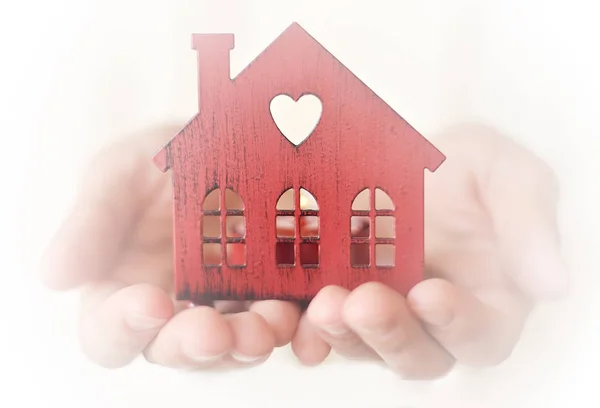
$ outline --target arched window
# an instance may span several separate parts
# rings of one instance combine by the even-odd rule
[[[376,267],[393,267],[395,263],[395,228],[394,205],[389,195],[377,187],[373,193],[373,189],[365,189],[358,193],[352,203],[350,228],[351,240],[351,265],[358,268],[371,266],[374,259]]]
[[[315,197],[304,188],[296,189],[290,188],[281,195],[276,204],[276,232],[277,236],[276,249],[276,261],[278,266],[294,266],[299,262],[302,267],[318,267],[320,260],[320,231],[319,208]]]
[[[206,197],[203,204],[202,211],[203,264],[207,266],[220,266],[225,263],[231,267],[242,267],[246,265],[245,231],[246,227],[243,202],[239,195],[230,189],[222,190],[218,188],[211,191]]]

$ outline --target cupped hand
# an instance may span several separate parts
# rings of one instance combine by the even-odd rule
[[[258,302],[219,302],[209,305],[193,305],[173,300],[172,195],[171,179],[154,167],[150,157],[179,129],[165,128],[146,133],[111,146],[95,158],[84,175],[76,203],[44,254],[42,261],[42,279],[51,289],[62,290],[83,287],[80,326],[80,340],[83,351],[91,360],[103,366],[114,368],[125,366],[141,355],[151,362],[175,368],[221,368],[253,366],[266,360],[275,348],[289,343],[300,319],[300,307],[292,303],[273,300]]]
[[[311,303],[302,318],[291,345],[301,362],[310,365],[318,364],[326,358],[332,348],[339,354],[352,359],[366,359],[384,363],[401,376],[410,379],[433,379],[447,374],[456,363],[477,367],[493,366],[505,360],[516,345],[531,308],[539,301],[563,297],[567,290],[567,275],[560,255],[557,216],[558,191],[556,178],[548,165],[521,146],[492,130],[478,125],[468,125],[453,129],[433,142],[448,158],[435,173],[426,175],[425,240],[426,279],[414,287],[406,297],[378,283],[367,283],[351,291],[335,286],[324,288]]]

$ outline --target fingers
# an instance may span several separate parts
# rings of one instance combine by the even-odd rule
[[[261,316],[269,326],[274,336],[276,347],[281,347],[289,343],[292,339],[298,327],[301,314],[300,306],[295,303],[285,301],[273,300],[264,300],[266,301],[253,302],[248,310]]]
[[[146,359],[151,362],[173,368],[201,369],[223,367],[232,365],[239,365],[246,366],[264,361],[268,358],[275,346],[275,338],[267,322],[260,316],[253,312],[245,312],[229,315],[222,315],[212,308],[204,306],[199,306],[182,312],[169,321],[144,352]]]
[[[246,311],[251,311],[261,316],[269,325],[275,338],[275,343],[276,347],[282,347],[290,342],[298,326],[301,313],[300,307],[297,303],[275,300],[256,301],[255,302],[245,301],[215,301],[214,306],[217,311],[228,314],[233,313],[238,313]]]
[[[300,314],[298,306],[287,302],[269,301],[253,303],[250,311],[224,315],[210,306],[191,307],[181,302],[177,307],[178,313],[174,315],[175,306],[168,294],[158,287],[142,284],[125,287],[120,283],[108,282],[93,286],[85,292],[83,299],[83,311],[80,324],[80,339],[84,353],[93,361],[105,367],[116,368],[127,365],[142,353],[148,361],[173,368],[211,368],[244,367],[255,365],[267,359],[277,345],[288,343],[296,330]]]
[[[519,339],[528,308],[517,300],[506,297],[491,299],[489,303],[498,303],[498,309],[483,302],[469,292],[440,279],[430,279],[422,282],[413,288],[407,298],[411,308],[423,322],[428,332],[462,364],[479,367],[496,365],[508,358]]]
[[[373,282],[362,285],[353,291],[346,299],[342,312],[343,319],[350,328],[371,348],[379,355],[390,368],[403,377],[416,380],[436,378],[447,374],[454,364],[455,359],[427,333],[411,312],[404,298],[398,293],[382,284]]]
[[[144,355],[149,362],[175,368],[186,368],[210,366],[223,358],[231,349],[234,343],[234,336],[224,317],[212,308],[204,306],[198,306],[181,312],[173,317],[158,334],[152,342],[144,351]]]
[[[344,321],[342,314],[344,304],[350,293],[350,291],[337,286],[329,286],[320,291],[310,304],[307,310],[307,319],[317,331],[321,338],[325,341],[339,354],[347,358],[356,359],[377,358],[378,356],[371,348],[367,346],[359,336],[352,331]]]
[[[426,332],[408,307],[404,298],[398,293],[380,283],[367,283],[350,292],[343,288],[332,286],[322,289],[310,304],[306,314],[302,317],[296,334],[292,342],[292,349],[301,362],[306,365],[315,365],[321,363],[328,355],[331,348],[343,356],[358,359],[367,358],[382,360],[394,371],[405,378],[414,379],[433,379],[444,375],[453,367],[455,359]]]
[[[328,356],[331,350],[331,346],[319,335],[318,331],[309,321],[306,314],[303,314],[301,318],[296,332],[292,340],[291,346],[294,353],[301,363],[308,366],[314,366],[323,362]]]
[[[509,357],[519,339],[530,305],[521,298],[505,293],[481,293],[482,300],[470,292],[441,279],[431,279],[422,282],[413,288],[406,300],[398,293],[379,283],[367,283],[351,292],[339,287],[329,287],[322,290],[314,299],[302,320],[292,344],[294,352],[303,364],[316,365],[328,356],[330,346],[340,354],[352,358],[364,358],[380,356],[387,365],[405,378],[414,379],[431,379],[445,375],[457,361],[463,364],[476,367],[487,367],[497,365]]]
[[[529,152],[509,141],[502,139],[488,176],[481,186],[482,195],[487,206],[501,247],[510,264],[506,269],[521,290],[536,299],[544,299],[563,297],[568,290],[568,276],[564,262],[561,256],[559,231],[557,223],[558,184],[554,174],[547,164]]]
[[[234,338],[234,343],[229,355],[235,363],[248,364],[255,364],[266,360],[270,355],[275,347],[276,340],[274,335],[268,322],[257,313],[251,311],[226,316]]]
[[[173,304],[167,293],[154,286],[143,284],[121,288],[119,284],[111,283],[96,286],[88,291],[84,302],[84,306],[79,329],[81,346],[84,353],[93,361],[105,367],[114,368],[125,366],[135,359],[152,340],[173,314]]]

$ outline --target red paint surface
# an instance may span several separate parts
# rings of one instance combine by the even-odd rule
[[[351,289],[367,281],[380,281],[404,294],[422,278],[424,245],[424,168],[433,171],[446,159],[442,154],[297,24],[293,24],[233,80],[229,77],[229,54],[234,45],[232,34],[194,35],[193,44],[198,53],[199,113],[155,155],[154,161],[162,171],[172,170],[174,203],[175,279],[177,295],[180,300],[227,299],[310,299],[325,285],[338,285]],[[395,209],[386,213],[395,217],[395,268],[375,267],[372,253],[370,266],[358,268],[352,267],[350,256],[350,224],[352,200],[365,188],[380,188],[392,198]],[[281,194],[289,188],[304,188],[316,198],[319,208],[319,263],[318,267],[304,268],[299,264],[300,226],[296,223],[296,238],[291,239],[296,248],[295,266],[279,267],[276,263],[276,204]],[[213,241],[222,243],[221,266],[203,266],[202,237],[203,217],[202,204],[206,195],[219,186],[223,204],[226,187],[235,191],[243,201],[246,227],[244,240],[246,267],[228,267],[225,262],[227,235]],[[296,147],[283,137],[273,120],[269,108],[271,100],[279,94],[287,94],[297,101],[303,94],[314,94],[321,100],[324,110],[315,131],[301,144]],[[223,206],[214,214],[221,215],[222,231],[226,231],[225,218],[228,210]],[[375,241],[366,237],[353,239],[369,243],[367,250],[373,252]],[[300,217],[299,194],[296,194],[296,217]],[[362,214],[374,220],[375,213],[373,209]]]

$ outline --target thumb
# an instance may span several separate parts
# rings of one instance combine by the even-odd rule
[[[50,288],[57,290],[67,290],[89,282],[104,278],[111,270],[123,249],[124,243],[148,201],[156,194],[156,186],[161,175],[158,170],[154,169],[151,161],[152,151],[175,133],[174,128],[160,128],[129,137],[98,152],[83,172],[76,202],[72,210],[46,248],[40,262],[40,279]]]
[[[508,142],[500,145],[497,155],[492,165],[486,185],[482,189],[500,247],[507,262],[507,272],[519,288],[528,295],[538,300],[558,298],[565,296],[569,287],[567,269],[561,254],[559,230],[557,220],[557,210],[559,191],[556,177],[547,164],[524,149]]]

